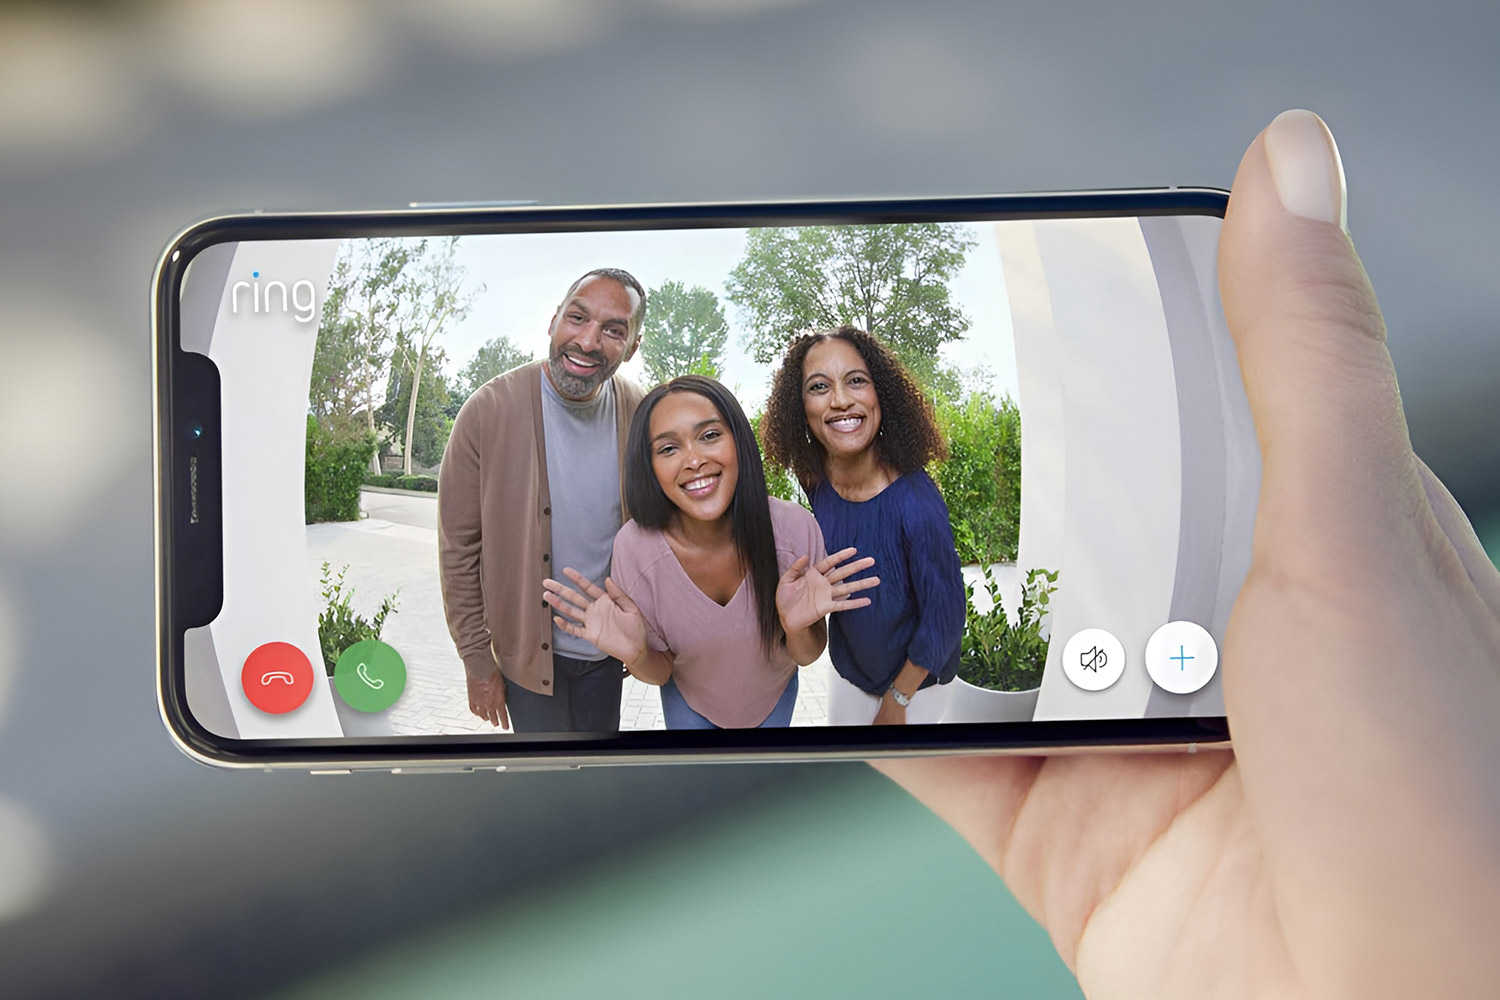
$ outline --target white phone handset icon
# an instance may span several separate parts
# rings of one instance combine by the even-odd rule
[[[287,671],[270,671],[263,674],[261,678],[261,682],[262,686],[268,686],[272,680],[279,680],[290,686],[295,684],[295,679],[291,673]]]
[[[356,668],[356,673],[360,680],[373,689],[378,690],[385,685],[384,679],[371,677],[366,664],[361,661]]]

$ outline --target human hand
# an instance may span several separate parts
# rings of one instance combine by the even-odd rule
[[[582,590],[582,594],[553,579],[544,580],[544,598],[558,613],[554,618],[557,625],[569,634],[587,641],[603,652],[627,664],[637,661],[646,651],[646,625],[638,607],[611,579],[606,578],[603,590],[575,570],[565,567],[564,574]]]
[[[874,566],[874,557],[866,557],[844,565],[838,565],[854,556],[857,550],[851,547],[828,556],[810,568],[810,557],[800,557],[780,578],[776,592],[776,605],[784,629],[789,632],[807,628],[833,612],[868,606],[871,602],[869,598],[851,598],[847,595],[877,586],[880,578],[872,576],[846,582],[847,578]]]
[[[470,709],[473,714],[497,727],[510,729],[506,699],[506,684],[502,675],[497,668],[489,678],[476,679],[466,673]]]
[[[889,690],[881,698],[876,714],[872,721],[871,725],[905,725],[907,709],[896,701]]]
[[[1500,915],[1500,786],[1492,772],[1500,753],[1500,579],[1457,504],[1411,450],[1381,319],[1372,289],[1346,233],[1342,166],[1323,124],[1307,112],[1288,112],[1253,142],[1240,166],[1220,240],[1220,285],[1258,433],[1264,467],[1250,570],[1230,619],[1220,663],[1235,752],[1176,756],[1109,755],[892,761],[878,765],[959,829],[1041,923],[1089,997],[1488,997],[1500,979],[1500,953],[1489,940]]]

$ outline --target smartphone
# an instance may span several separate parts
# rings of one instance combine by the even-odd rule
[[[648,762],[841,759],[896,755],[1227,746],[1217,650],[1248,565],[1260,470],[1256,434],[1217,293],[1217,242],[1228,193],[1204,187],[895,200],[599,207],[443,206],[392,212],[220,216],[185,228],[165,249],[154,280],[158,687],[165,726],[184,753],[211,765],[325,770],[526,769]]]

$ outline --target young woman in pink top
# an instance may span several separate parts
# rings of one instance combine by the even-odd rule
[[[767,496],[760,452],[751,426],[734,396],[717,381],[699,376],[684,376],[651,390],[638,408],[629,433],[625,466],[625,500],[633,516],[616,535],[611,572],[602,590],[568,567],[562,571],[582,592],[550,579],[544,597],[555,610],[557,625],[623,661],[634,676],[661,687],[667,728],[740,728],[789,725],[797,695],[797,667],[817,660],[827,643],[826,614],[867,606],[870,598],[849,596],[877,585],[878,577],[849,578],[874,564],[850,548],[828,557],[814,517],[798,505]]]

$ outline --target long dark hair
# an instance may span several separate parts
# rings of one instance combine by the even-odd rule
[[[683,375],[653,389],[644,397],[632,420],[627,442],[625,464],[625,498],[631,517],[643,527],[664,531],[679,511],[663,491],[653,470],[650,429],[651,416],[658,401],[674,392],[693,392],[710,400],[728,427],[737,452],[737,484],[728,509],[734,543],[742,565],[746,567],[756,605],[758,630],[765,655],[772,656],[783,635],[774,598],[780,576],[767,489],[759,447],[751,425],[733,394],[716,380],[698,375]]]
[[[810,434],[803,399],[804,360],[813,345],[838,338],[851,345],[860,355],[870,375],[881,409],[880,433],[874,443],[879,460],[900,475],[924,468],[929,462],[945,460],[949,454],[931,406],[914,378],[894,353],[871,334],[853,327],[845,326],[802,335],[791,343],[775,376],[761,426],[767,457],[775,464],[790,469],[807,492],[826,477],[826,454],[819,440]]]

